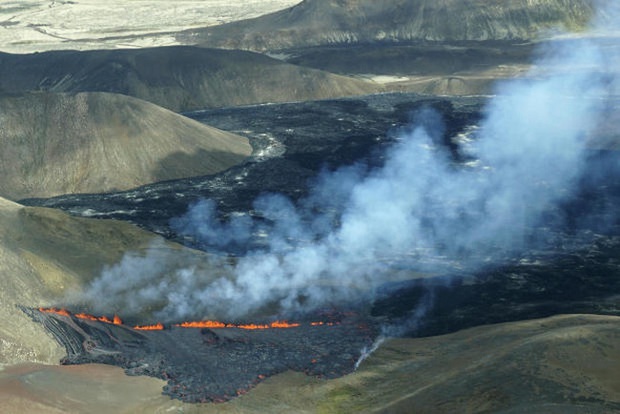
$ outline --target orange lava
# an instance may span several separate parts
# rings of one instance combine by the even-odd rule
[[[160,330],[164,330],[164,325],[161,323],[155,323],[157,324],[149,325],[138,325],[133,327],[133,329],[137,330],[152,331]]]
[[[43,313],[51,313],[69,317],[71,316],[70,312],[65,309],[53,308],[45,308],[39,307],[39,311]]]
[[[233,324],[220,322],[218,321],[206,320],[204,321],[190,321],[173,325],[177,327],[188,328],[208,328],[212,329],[225,328],[235,328],[248,330],[267,329],[276,328],[280,329],[293,328],[301,325],[298,323],[291,323],[284,321],[275,321],[268,324]]]
[[[73,316],[79,319],[94,321],[102,322],[117,325],[122,325],[123,323],[120,317],[115,314],[112,319],[106,316],[96,316],[86,313],[77,313],[72,315],[69,311],[65,309],[53,308],[44,308],[42,307],[38,310],[43,313],[51,313],[63,316],[69,317]]]
[[[222,322],[216,321],[207,320],[203,321],[193,321],[183,322],[179,324],[173,325],[177,327],[190,328],[219,328],[234,327],[234,325],[226,324]]]
[[[226,328],[235,328],[247,330],[272,329],[285,329],[299,327],[301,323],[293,323],[285,321],[276,321],[264,324],[242,324],[226,323],[218,321],[207,320],[201,321],[188,321],[173,325],[174,327],[189,328],[207,328],[211,329]],[[80,319],[117,325],[123,325],[123,322],[119,316],[115,314],[112,319],[106,316],[96,316],[86,313],[77,313],[73,314],[64,308],[46,308],[40,307],[39,311],[43,313],[50,313],[68,317],[74,317]],[[132,328],[136,330],[153,331],[166,329],[162,323],[147,325],[137,325]],[[331,322],[310,322],[310,326],[335,325]]]
[[[274,321],[276,322],[272,322],[270,325],[271,328],[291,328],[298,327],[301,325],[298,323],[291,323],[284,321]]]
[[[96,321],[100,320],[96,317],[92,315],[85,313],[77,313],[74,315],[76,318],[89,320],[94,321]]]

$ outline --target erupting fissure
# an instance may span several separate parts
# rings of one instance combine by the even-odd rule
[[[163,330],[165,326],[161,323],[155,323],[157,324],[145,325],[137,325],[133,327],[133,329],[138,330],[148,331]]]
[[[211,329],[234,328],[248,330],[271,329],[286,329],[300,327],[302,323],[298,323],[278,320],[273,322],[262,324],[247,324],[227,323],[211,320],[205,320],[201,321],[188,321],[172,325],[172,326],[182,328],[207,328]],[[38,310],[43,313],[48,313],[68,317],[75,317],[80,319],[119,325],[124,325],[120,317],[115,314],[112,319],[106,316],[96,316],[85,313],[72,313],[66,309],[62,308],[48,308],[40,307]],[[144,325],[134,325],[132,329],[144,331],[148,331],[165,330],[164,323],[158,322],[159,323]],[[320,322],[310,322],[309,326],[333,325],[337,322]]]
[[[77,313],[73,314],[67,310],[63,308],[46,308],[40,307],[39,311],[43,313],[50,313],[69,317],[73,316],[80,319],[95,321],[117,325],[123,325],[123,321],[118,315],[114,314],[111,320],[108,316],[95,316],[90,314],[84,313]]]
[[[62,307],[36,308],[21,307],[22,311],[44,327],[66,349],[66,356],[59,361],[63,365],[101,363],[122,367],[128,375],[146,375],[166,381],[163,394],[191,403],[208,402],[225,402],[248,391],[267,378],[286,371],[293,371],[326,379],[339,377],[352,372],[362,349],[370,349],[379,329],[372,318],[354,313],[328,310],[302,317],[295,322],[278,320],[256,323],[244,323],[240,320],[229,323],[213,320],[192,321],[172,323],[167,322],[139,325],[123,321],[118,317],[99,317],[85,313],[72,312]]]
[[[225,323],[218,321],[207,320],[203,321],[192,321],[175,324],[176,327],[191,328],[209,328],[213,329],[222,328],[234,328],[250,330],[260,329],[283,328],[290,328],[299,327],[301,323],[291,323],[284,321],[275,321],[268,324],[239,324]]]

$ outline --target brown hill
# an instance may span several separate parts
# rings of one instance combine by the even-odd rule
[[[177,37],[182,41],[206,46],[265,51],[331,44],[345,44],[375,42],[397,42],[417,40],[432,41],[533,39],[538,37],[541,31],[560,26],[575,29],[581,28],[592,16],[595,0],[389,0],[380,2],[373,0],[305,0],[299,4],[281,11],[257,18],[199,30],[191,30]]]
[[[272,102],[295,101],[364,94],[380,91],[379,87],[373,83],[290,64],[260,54],[244,51],[219,50],[190,47],[166,47],[143,49],[84,51],[60,51],[20,55],[0,54],[0,90],[10,93],[21,93],[25,91],[79,92],[86,91],[110,92],[133,96],[148,101],[177,112],[198,109]]]
[[[0,277],[2,281],[0,296],[0,364],[28,362],[58,363],[64,352],[39,324],[32,322],[16,305],[35,307],[54,305],[58,302],[66,302],[65,295],[77,290],[100,273],[102,267],[119,262],[127,250],[140,251],[152,246],[156,236],[124,222],[75,218],[57,210],[25,207],[0,197]],[[158,248],[171,258],[178,257],[185,261],[200,257],[200,254],[169,243],[160,242]]]
[[[157,181],[215,173],[238,163],[250,154],[251,147],[245,138],[209,127],[144,101],[125,96],[106,93],[80,93],[76,94],[35,93],[22,96],[0,98],[0,140],[3,150],[0,156],[0,195],[14,200],[30,197],[46,197],[69,193],[102,192],[130,188]]]

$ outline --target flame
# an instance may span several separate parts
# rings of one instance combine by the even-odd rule
[[[123,323],[120,317],[115,314],[112,319],[106,316],[96,316],[86,313],[77,313],[73,314],[67,310],[63,308],[46,308],[40,307],[39,311],[43,313],[50,313],[59,315],[69,317],[73,316],[79,319],[94,321],[102,322],[117,325],[122,325]]]
[[[155,323],[157,324],[147,325],[138,325],[133,327],[133,329],[138,330],[152,331],[157,330],[162,330],[164,329],[164,325],[161,323]]]
[[[39,311],[43,313],[49,313],[61,315],[70,317],[71,315],[69,311],[65,309],[53,308],[45,308],[41,307],[40,306]]]
[[[174,327],[189,328],[207,328],[211,329],[230,328],[234,328],[248,330],[273,329],[286,329],[300,327],[301,323],[292,323],[287,321],[277,320],[273,322],[264,324],[241,324],[227,323],[211,320],[205,320],[201,321],[188,321],[173,325]],[[63,308],[48,308],[40,307],[39,311],[43,313],[49,313],[69,317],[74,317],[79,319],[106,323],[116,325],[123,325],[123,321],[118,315],[114,314],[112,319],[106,316],[96,316],[86,313],[77,313],[73,314],[69,311]],[[136,330],[152,331],[165,329],[164,325],[158,321],[158,323],[149,325],[137,325],[132,328]],[[325,325],[330,326],[338,323],[318,321],[320,322],[309,322],[310,326],[321,326]]]
[[[173,325],[177,327],[188,328],[208,328],[212,329],[227,328],[235,328],[249,330],[277,328],[281,329],[292,328],[300,326],[300,323],[291,323],[284,321],[275,321],[268,324],[238,324],[224,323],[219,321],[207,320],[202,321],[190,321]]]
[[[202,321],[191,321],[183,322],[179,324],[173,325],[177,327],[190,328],[219,328],[234,327],[234,325],[226,324],[222,322],[209,320]]]
[[[265,324],[240,324],[242,325],[237,325],[234,327],[241,329],[249,330],[268,329],[269,327],[269,325]]]
[[[299,327],[301,323],[291,323],[284,321],[275,321],[271,323],[270,324],[270,328],[292,328]]]
[[[74,316],[80,319],[84,319],[93,321],[97,321],[100,320],[96,317],[92,315],[85,313],[76,313]]]
[[[112,324],[112,320],[106,316],[100,316],[102,317],[98,317],[97,319],[102,322]]]

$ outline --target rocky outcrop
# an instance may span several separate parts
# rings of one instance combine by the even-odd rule
[[[250,20],[231,23],[221,26],[189,31],[181,35],[178,39],[207,46],[264,51],[330,44],[344,44],[376,42],[481,40],[534,39],[543,31],[558,27],[571,29],[582,28],[588,21],[594,12],[594,0],[588,0],[390,0],[378,2],[373,0],[306,0],[291,8]]]
[[[121,95],[104,93],[82,93],[74,94],[34,93],[21,96],[0,98],[0,140],[3,150],[0,156],[0,196],[15,200],[30,197],[46,197],[70,193],[104,192],[130,188],[158,181],[215,173],[243,161],[252,151],[246,138],[212,128],[144,101]]]

